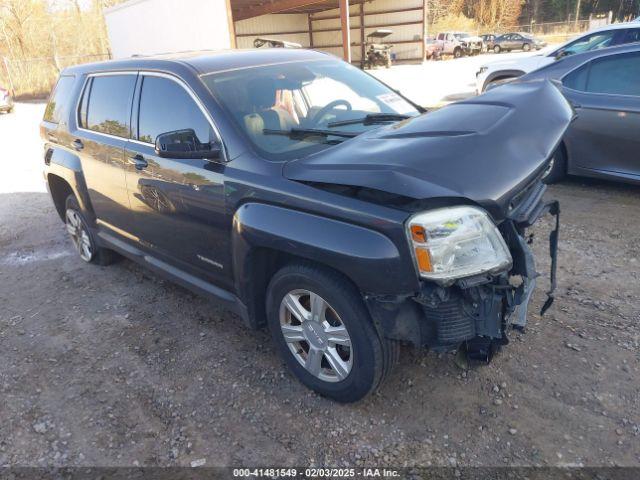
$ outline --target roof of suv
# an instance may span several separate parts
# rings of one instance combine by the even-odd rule
[[[324,52],[302,49],[267,48],[261,49],[202,51],[179,52],[148,56],[139,56],[96,63],[91,63],[73,66],[64,70],[64,74],[81,74],[122,70],[145,69],[159,69],[169,67],[173,64],[180,64],[190,66],[199,74],[205,74],[229,70],[290,62],[322,60],[332,58],[338,61],[336,57]]]

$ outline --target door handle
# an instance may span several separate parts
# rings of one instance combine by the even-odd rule
[[[74,149],[77,151],[81,151],[84,147],[83,142],[79,139],[75,139],[72,144]]]
[[[148,166],[148,162],[146,161],[142,155],[138,154],[134,155],[128,157],[128,163],[134,165],[137,170],[141,170],[147,167]]]

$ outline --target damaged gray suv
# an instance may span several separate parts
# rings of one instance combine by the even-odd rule
[[[45,175],[54,203],[82,260],[105,265],[118,253],[224,305],[253,328],[269,327],[276,347],[293,374],[308,387],[339,402],[357,401],[376,389],[396,361],[401,343],[444,351],[463,347],[471,356],[487,358],[495,347],[506,344],[511,326],[523,327],[537,275],[531,251],[525,240],[525,230],[547,212],[557,217],[551,237],[551,288],[545,309],[553,299],[559,204],[543,202],[545,187],[540,180],[574,113],[555,85],[546,82],[505,86],[481,97],[428,113],[375,78],[327,54],[302,50],[270,49],[141,58],[72,67],[62,73],[40,126],[45,145]]]

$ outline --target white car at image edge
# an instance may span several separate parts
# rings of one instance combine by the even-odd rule
[[[480,67],[476,75],[476,90],[478,94],[483,93],[491,83],[520,76],[547,65],[566,55],[602,48],[629,43],[640,42],[640,26],[638,22],[628,22],[608,25],[593,30],[567,42],[558,47],[553,47],[541,50],[534,55],[489,63]]]

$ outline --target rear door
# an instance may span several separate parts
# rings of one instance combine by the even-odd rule
[[[607,56],[594,60],[572,72],[563,79],[565,94],[576,107],[577,117],[567,135],[567,140],[570,144],[571,163],[581,168],[598,170],[604,172],[640,177],[640,87],[640,52],[634,52]]]
[[[134,220],[135,234],[153,255],[183,270],[217,284],[227,286],[231,271],[229,250],[230,218],[225,212],[224,177],[224,160],[162,158],[156,154],[154,144],[159,134],[192,128],[201,143],[220,142],[213,123],[197,98],[183,81],[173,76],[156,73],[141,73],[135,100],[133,138],[126,148],[128,194]]]
[[[76,150],[80,158],[89,196],[99,225],[128,238],[131,228],[131,219],[125,177],[124,149],[130,135],[131,104],[138,73],[132,72],[119,73],[97,74],[88,76],[85,81],[83,91],[78,104],[76,128],[70,131],[72,148]]]

